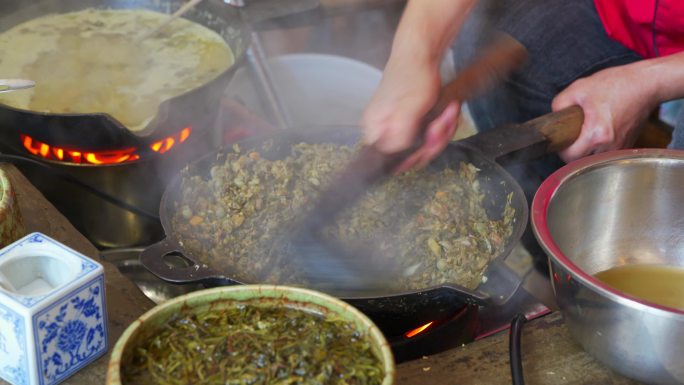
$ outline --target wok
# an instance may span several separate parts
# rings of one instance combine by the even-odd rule
[[[198,117],[215,116],[222,95],[237,68],[244,59],[250,35],[239,11],[219,0],[205,0],[187,13],[184,17],[217,32],[233,51],[235,62],[211,81],[177,96],[162,102],[155,117],[142,131],[134,133],[118,121],[104,113],[67,114],[38,112],[14,108],[0,104],[0,128],[6,131],[26,134],[41,142],[60,147],[94,150],[107,150],[119,148],[138,147],[142,144],[148,144],[174,134],[188,126],[197,126]],[[18,24],[47,14],[69,12],[90,8],[130,9],[135,8],[148,9],[170,14],[184,3],[179,0],[44,0],[33,2],[9,2],[0,4],[0,32],[7,30]],[[19,145],[19,135],[15,136]]]
[[[454,282],[405,292],[361,293],[339,296],[368,315],[389,335],[397,335],[417,326],[453,315],[466,305],[477,306],[493,304],[512,295],[519,277],[508,278],[502,262],[522,235],[528,219],[528,206],[523,192],[517,182],[495,161],[504,157],[520,160],[538,156],[549,151],[555,151],[573,142],[579,133],[583,117],[580,107],[572,107],[566,110],[544,116],[527,123],[481,133],[464,140],[452,143],[429,167],[437,168],[463,161],[468,162],[480,169],[479,180],[485,198],[483,204],[491,219],[501,219],[510,193],[513,197],[510,203],[515,211],[512,234],[506,240],[504,249],[490,264],[485,274],[490,279],[472,291]],[[240,270],[225,274],[211,266],[207,266],[181,246],[171,223],[181,191],[181,174],[173,179],[163,195],[160,208],[160,218],[167,237],[162,241],[147,248],[140,255],[141,263],[151,272],[165,281],[181,284],[200,283],[209,286],[255,283],[243,281]],[[261,155],[270,159],[282,158],[289,153],[291,146],[297,143],[331,143],[352,145],[359,139],[359,130],[337,127],[317,130],[287,130],[243,140],[239,143],[243,150],[261,149],[262,144],[269,141],[269,152]],[[189,164],[189,174],[208,178],[212,165],[220,163],[227,152],[218,151]],[[503,280],[514,281],[513,285],[504,284]]]

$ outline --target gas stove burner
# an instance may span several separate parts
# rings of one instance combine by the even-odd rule
[[[24,149],[34,156],[46,160],[71,164],[98,165],[104,165],[119,164],[133,162],[156,155],[165,153],[183,143],[189,138],[192,132],[192,127],[189,126],[184,128],[177,133],[155,141],[146,146],[143,144],[136,146],[117,149],[100,150],[84,149],[76,148],[68,146],[61,146],[53,145],[39,141],[26,134],[20,134],[20,139]]]
[[[410,330],[399,336],[387,336],[397,363],[417,359],[423,356],[435,354],[453,347],[469,343],[475,339],[479,325],[479,314],[477,306],[466,305],[444,319],[431,321],[417,328]]]
[[[101,250],[146,245],[157,241],[164,236],[158,219],[137,214],[141,212],[157,214],[163,191],[170,178],[191,161],[213,150],[220,143],[217,122],[219,109],[206,115],[192,124],[173,129],[169,127],[157,136],[137,137],[124,143],[103,141],[86,145],[62,142],[56,137],[33,135],[22,126],[0,131],[0,151],[9,155],[20,156],[47,165],[42,168],[30,162],[14,163],[36,188],[93,244]],[[111,196],[128,206],[140,211],[131,211],[109,201],[103,200],[101,196],[85,188],[75,188],[69,179],[77,180],[105,195]]]

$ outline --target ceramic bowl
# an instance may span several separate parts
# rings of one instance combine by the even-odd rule
[[[144,336],[148,336],[167,322],[169,318],[181,311],[201,312],[210,307],[220,308],[220,302],[248,301],[252,302],[256,300],[268,305],[293,307],[325,315],[333,315],[356,325],[359,331],[368,337],[371,341],[374,352],[381,360],[385,374],[382,385],[392,385],[395,379],[395,368],[393,356],[388,343],[378,328],[362,313],[345,302],[322,293],[306,289],[268,285],[243,285],[208,289],[195,292],[175,298],[153,308],[131,324],[124,332],[112,350],[106,381],[106,385],[122,385],[121,368],[130,358],[131,352]]]

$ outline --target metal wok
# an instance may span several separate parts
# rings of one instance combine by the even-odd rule
[[[219,33],[234,53],[235,63],[211,81],[161,103],[156,115],[144,129],[135,133],[107,114],[103,113],[71,114],[38,112],[14,108],[0,104],[0,128],[6,131],[26,134],[38,141],[60,147],[94,150],[106,150],[133,147],[148,148],[144,145],[177,133],[185,127],[198,125],[197,117],[215,116],[222,95],[229,81],[244,58],[249,44],[249,32],[238,9],[227,5],[221,0],[205,0],[188,13],[184,17]],[[0,33],[18,24],[47,14],[69,12],[90,8],[130,9],[137,8],[148,9],[170,14],[184,3],[179,0],[45,0],[32,2],[12,2],[0,4]],[[15,138],[19,145],[19,134]]]
[[[517,183],[495,160],[504,156],[520,159],[538,156],[547,151],[554,151],[573,142],[579,133],[583,117],[580,107],[572,108],[542,117],[524,124],[478,134],[470,138],[450,144],[442,154],[430,167],[437,168],[447,163],[456,164],[461,160],[471,163],[481,170],[479,182],[486,198],[483,203],[491,219],[501,218],[509,195],[512,194],[511,204],[515,211],[512,234],[506,241],[503,250],[489,265],[497,267],[496,275],[500,276],[502,262],[522,235],[528,219],[528,206],[523,192]],[[389,335],[396,335],[431,321],[451,316],[467,305],[478,306],[492,304],[502,298],[509,298],[512,292],[492,292],[481,285],[474,290],[469,290],[455,283],[447,283],[412,291],[379,293],[344,296],[339,296],[368,315]],[[175,213],[181,189],[181,176],[177,175],[165,191],[160,208],[160,216],[167,238],[145,249],[140,256],[142,264],[151,272],[166,281],[179,284],[200,283],[209,286],[255,283],[241,280],[241,271],[235,271],[228,275],[202,263],[180,245],[171,221]],[[265,141],[272,142],[269,153],[262,156],[272,159],[282,158],[289,153],[292,145],[298,143],[325,143],[354,144],[358,138],[358,131],[347,128],[297,131],[288,130],[269,135],[249,138],[239,143],[244,150],[259,149]],[[220,161],[222,152],[210,154],[188,166],[191,175],[198,175],[208,178],[210,167]],[[175,257],[181,257],[186,263],[182,266],[168,262]],[[511,285],[493,285],[501,287],[510,290]],[[495,281],[500,278],[490,277],[489,281]],[[485,272],[488,277],[492,268]]]

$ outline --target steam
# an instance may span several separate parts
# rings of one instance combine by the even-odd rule
[[[385,4],[377,9],[330,8],[325,6],[308,13],[261,23],[262,30],[257,33],[262,38],[264,51],[274,57],[288,49],[305,49],[316,47],[320,53],[328,53],[355,58],[372,63],[378,68],[382,68],[388,57],[392,37],[402,10],[401,6],[391,7]],[[356,249],[374,250],[380,259],[390,260],[401,252],[393,243],[393,234],[372,233],[369,239],[359,239],[354,242]],[[387,197],[391,210],[404,210],[408,216],[420,210],[430,192],[413,189],[404,193],[403,196]],[[289,89],[276,85],[275,90],[279,98],[287,100],[288,95],[296,95],[297,89]],[[400,274],[411,275],[428,267],[418,263],[405,268]],[[274,118],[272,114],[265,113],[265,117],[270,120],[273,126],[279,127],[291,125],[282,123],[283,119]],[[484,29],[488,27],[489,21],[477,21],[478,28]],[[398,233],[400,224],[395,228],[390,228],[389,233]],[[487,178],[490,170],[483,170],[483,178]],[[501,211],[491,209],[495,215],[501,215]],[[298,111],[286,111],[296,116]],[[265,104],[273,103],[266,98]],[[254,126],[264,127],[260,122]],[[315,104],[308,108],[317,108]],[[283,34],[283,29],[289,32]],[[382,218],[382,212],[377,215]],[[297,39],[289,40],[293,36]],[[281,107],[276,105],[276,110]]]
[[[366,8],[360,1],[358,7],[327,6],[325,0],[320,8],[309,9],[311,1],[302,1],[297,13],[265,21],[263,15],[276,8],[263,7],[259,17],[256,7],[248,17],[263,43],[263,51],[266,57],[272,57],[295,51],[304,51],[343,56],[369,63],[379,69],[383,67],[389,55],[393,35],[403,7],[397,2],[388,2],[376,7]],[[162,163],[151,165],[158,184],[145,192],[157,195],[157,200],[148,200],[144,203],[155,210],[162,190],[185,164],[198,158],[222,145],[228,145],[247,134],[272,132],[283,126],[277,122],[257,113],[258,106],[240,104],[234,100],[223,100],[214,115],[207,114],[200,108],[187,110],[189,121],[196,122],[192,139],[182,148],[176,148],[177,154]],[[38,2],[28,2],[16,0],[5,0],[0,3],[0,14],[12,16],[0,18],[0,31],[18,23],[49,12],[74,11],[87,6],[83,3],[66,2],[57,0],[46,0]],[[228,41],[236,56],[240,57],[246,49],[246,35],[240,25],[230,23],[237,22],[237,18],[226,19],[224,12],[214,12],[201,4],[187,17],[217,31]],[[405,210],[408,215],[421,209],[428,192],[416,188],[409,191],[397,192],[386,201],[388,210]],[[392,234],[374,234],[365,240],[359,240],[359,247],[377,249],[383,258],[389,259],[401,252],[392,241]],[[140,6],[170,14],[180,7],[183,1],[139,0]],[[461,38],[484,35],[482,30],[490,28],[491,21],[488,16],[473,21],[474,29],[470,32],[464,31]],[[299,89],[282,87],[276,90],[280,98],[287,101]],[[414,274],[425,266],[414,264],[406,268],[401,274]],[[257,4],[281,5],[287,2],[289,7],[296,2],[279,0],[252,3]],[[348,121],[338,123],[355,125],[360,116],[350,116]],[[301,121],[290,125],[294,127],[316,124],[317,122]],[[326,95],[317,100],[322,104],[331,103]],[[107,7],[111,2],[103,0],[96,3]],[[468,54],[469,50],[460,48],[455,52]],[[303,107],[307,109],[320,108],[315,104]],[[330,89],[329,93],[333,95],[341,90]],[[109,139],[113,142],[117,136],[113,134]],[[485,179],[490,170],[483,170]],[[291,115],[296,115],[297,111],[288,111]],[[218,106],[219,93],[215,100]],[[163,111],[164,115],[174,111]],[[390,227],[392,232],[400,230]]]

